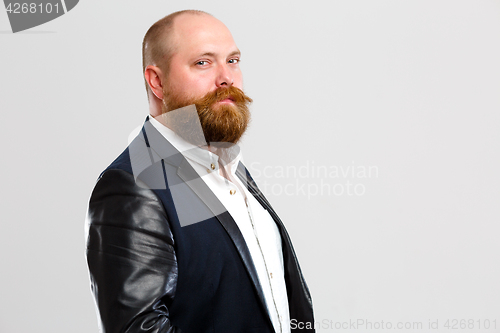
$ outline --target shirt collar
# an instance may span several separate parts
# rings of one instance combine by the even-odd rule
[[[192,162],[199,164],[207,169],[218,170],[219,168],[219,162],[225,166],[226,172],[230,172],[234,176],[242,156],[240,147],[236,144],[228,144],[223,147],[210,147],[210,150],[194,145],[181,137],[150,115],[149,118],[150,123],[186,158]]]

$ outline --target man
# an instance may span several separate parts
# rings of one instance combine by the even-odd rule
[[[248,105],[252,100],[242,92],[242,75],[239,67],[240,53],[228,29],[211,15],[198,11],[182,11],[170,15],[157,22],[148,30],[143,43],[143,63],[150,113],[141,131],[128,147],[100,176],[89,202],[87,257],[102,332],[290,332],[290,320],[303,325],[313,322],[312,302],[289,237],[282,223],[241,162],[241,155],[237,145],[249,122]]]

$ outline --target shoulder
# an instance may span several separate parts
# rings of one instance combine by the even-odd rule
[[[92,193],[88,207],[88,227],[92,236],[92,231],[101,230],[130,230],[126,233],[134,232],[145,233],[162,240],[167,244],[173,245],[173,239],[166,211],[162,202],[154,191],[150,189],[143,183],[135,179],[133,175],[121,169],[106,169],[101,175]],[[113,231],[113,237],[116,237],[116,231]],[[89,244],[93,243],[89,239]]]
[[[130,174],[133,174],[130,159],[129,146],[106,168],[99,176],[99,180],[101,178],[103,174],[110,170],[122,170]]]

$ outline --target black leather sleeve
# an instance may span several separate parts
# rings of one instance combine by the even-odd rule
[[[101,321],[102,333],[179,333],[180,329],[173,327],[169,317],[169,307],[174,297],[178,273],[173,238],[163,205],[153,191],[137,185],[132,175],[122,170],[107,170],[101,177],[96,184],[89,203],[88,222],[87,258],[90,274],[91,286],[97,305]]]

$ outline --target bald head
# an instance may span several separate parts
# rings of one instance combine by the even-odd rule
[[[210,30],[214,29],[221,32],[221,35],[230,33],[226,26],[213,16],[205,12],[197,10],[183,10],[171,14],[161,19],[152,25],[144,37],[142,46],[143,70],[143,74],[148,66],[150,65],[159,67],[166,76],[168,72],[172,56],[179,48],[180,44],[192,44],[193,38],[199,33],[203,34],[203,30]],[[148,92],[148,97],[151,90],[146,80],[146,89]]]
[[[196,129],[201,125],[206,140],[236,143],[244,132],[249,119],[248,105],[252,100],[242,92],[243,81],[240,66],[241,55],[228,28],[221,22],[212,16],[203,12],[184,11],[172,14],[154,24],[145,36],[143,47],[144,55],[144,73],[148,94],[150,115],[176,132],[183,132],[167,114],[172,115],[171,111],[195,104],[199,119]],[[192,123],[182,111],[179,124]]]
[[[185,101],[198,99],[220,87],[228,87],[233,86],[242,90],[242,75],[239,67],[240,53],[229,30],[221,21],[206,13],[198,11],[183,11],[174,13],[155,23],[146,34],[143,44],[143,66],[149,103],[150,114],[154,116],[162,114],[166,95],[175,96],[175,99]]]

